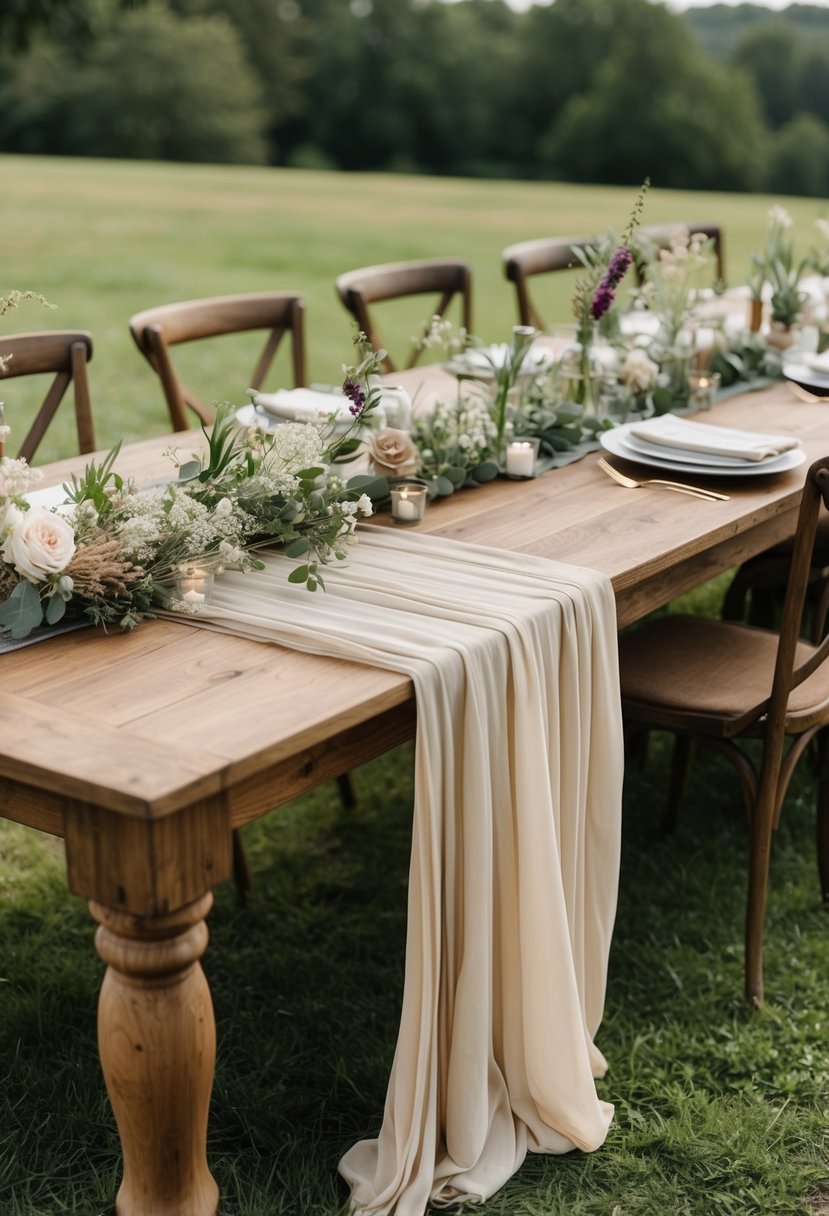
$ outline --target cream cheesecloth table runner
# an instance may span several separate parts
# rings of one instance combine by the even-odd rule
[[[264,573],[222,575],[201,623],[315,653],[342,657],[411,675],[417,698],[414,819],[409,886],[405,982],[398,1040],[379,1137],[356,1144],[339,1163],[358,1212],[422,1216],[429,1205],[488,1198],[518,1169],[528,1149],[554,1153],[598,1148],[604,1141],[614,1108],[598,1099],[594,1081],[607,1067],[593,1041],[603,1010],[608,955],[616,904],[620,827],[622,748],[614,597],[606,576],[547,560],[420,535],[369,527],[344,562],[325,569],[327,592],[313,596],[285,581],[293,562],[268,554]]]

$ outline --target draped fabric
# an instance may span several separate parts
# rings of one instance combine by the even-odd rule
[[[339,1164],[357,1211],[387,1216],[423,1216],[428,1206],[488,1198],[510,1177],[530,1150],[553,1153],[597,1149],[605,1139],[614,1108],[598,1098],[594,1078],[604,1075],[606,1063],[593,1042],[602,1014],[618,879],[622,762],[615,609],[611,585],[602,574],[533,557],[389,529],[367,528],[345,562],[325,568],[326,592],[313,596],[285,581],[293,563],[269,554],[264,573],[222,575],[202,622],[241,635],[402,672],[413,678],[417,702],[415,789],[404,992],[398,1039],[379,1136],[351,1147]]]

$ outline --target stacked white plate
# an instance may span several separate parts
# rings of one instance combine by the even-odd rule
[[[783,472],[799,466],[806,458],[797,440],[789,436],[767,434],[703,424],[668,414],[653,419],[626,424],[600,433],[599,438],[603,447],[612,454],[650,467],[698,476],[755,476]]]
[[[784,376],[819,396],[829,396],[829,351],[825,351],[820,354],[798,350],[788,353],[783,362],[783,372]]]

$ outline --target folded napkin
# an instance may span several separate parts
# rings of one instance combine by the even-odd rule
[[[829,349],[819,354],[813,354],[803,357],[803,361],[810,369],[820,373],[829,375]]]
[[[714,455],[730,456],[756,462],[772,458],[799,446],[801,441],[790,436],[765,434],[704,424],[668,414],[629,426],[629,432],[640,439],[669,448]]]
[[[254,404],[271,416],[282,420],[309,423],[323,422],[332,414],[336,414],[337,418],[353,421],[353,417],[350,413],[351,402],[340,392],[325,392],[302,388],[283,390],[273,393],[265,393],[249,390],[249,394]]]

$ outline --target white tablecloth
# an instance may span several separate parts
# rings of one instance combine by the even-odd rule
[[[316,653],[340,656],[411,675],[416,689],[418,718],[405,984],[398,1040],[379,1137],[353,1146],[339,1163],[357,1210],[399,1216],[422,1216],[428,1205],[491,1196],[520,1165],[528,1149],[552,1153],[597,1149],[604,1141],[614,1108],[597,1097],[594,1079],[607,1067],[593,1040],[602,1016],[609,948],[616,903],[620,831],[622,752],[614,597],[608,579],[589,570],[398,530],[368,528],[345,562],[325,569],[327,592],[313,595],[285,581],[293,563],[270,554],[265,572],[219,577],[208,612],[212,626]]]

